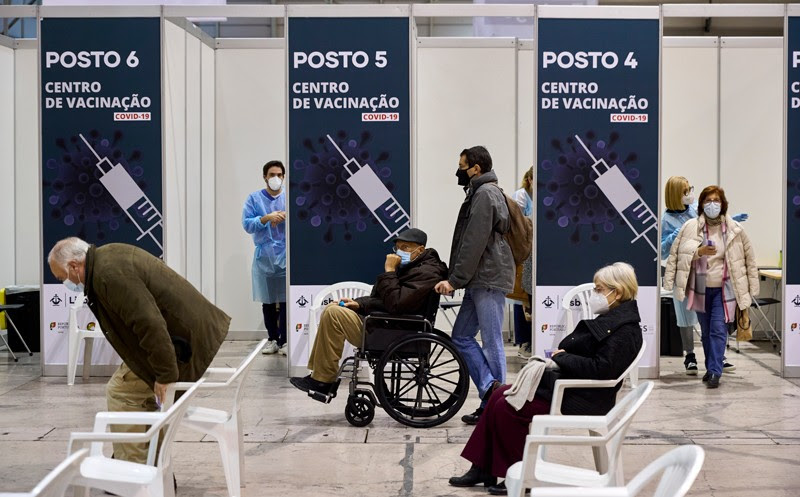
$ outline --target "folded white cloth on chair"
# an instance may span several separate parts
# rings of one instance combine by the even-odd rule
[[[526,402],[532,401],[545,369],[549,368],[554,369],[558,369],[558,365],[550,359],[546,359],[534,354],[529,360],[527,364],[521,369],[516,379],[509,389],[503,392],[506,397],[506,401],[517,411],[521,409]]]

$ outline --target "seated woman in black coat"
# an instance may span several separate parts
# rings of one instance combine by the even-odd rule
[[[462,476],[450,478],[449,483],[454,486],[467,487],[483,483],[492,495],[505,495],[506,491],[504,482],[497,484],[497,477],[504,477],[508,468],[516,462],[522,460],[526,435],[533,415],[549,413],[553,386],[556,379],[582,379],[605,380],[618,378],[635,359],[642,345],[643,339],[639,323],[640,317],[635,299],[638,289],[635,272],[629,264],[619,262],[602,268],[595,273],[593,280],[595,287],[589,305],[598,318],[580,321],[572,333],[561,341],[551,359],[560,367],[557,373],[546,372],[542,377],[533,399],[517,410],[507,402],[504,393],[510,386],[501,386],[493,391],[481,418],[461,455],[472,463],[470,470]],[[562,413],[580,415],[604,415],[615,405],[617,392],[621,386],[621,382],[612,388],[592,389],[566,389],[562,404]]]

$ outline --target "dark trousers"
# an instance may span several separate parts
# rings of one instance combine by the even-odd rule
[[[286,343],[286,302],[280,302],[282,303],[262,304],[262,309],[265,325],[267,329],[269,340],[276,341],[279,347]]]
[[[514,345],[521,345],[524,343],[531,343],[532,335],[532,322],[526,321],[523,305],[516,302],[513,306],[514,334]]]
[[[509,467],[523,458],[525,442],[533,416],[539,414],[549,414],[550,406],[548,402],[536,397],[530,402],[526,402],[520,410],[516,411],[511,405],[506,402],[503,392],[511,387],[505,384],[493,392],[479,421],[474,430],[461,455],[477,467],[490,472],[492,476],[504,478]]]

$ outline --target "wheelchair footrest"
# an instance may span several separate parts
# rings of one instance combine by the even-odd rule
[[[328,392],[320,392],[312,390],[308,390],[308,396],[315,400],[326,404],[330,403],[332,399],[336,397],[339,385],[341,380],[337,380],[331,387]]]

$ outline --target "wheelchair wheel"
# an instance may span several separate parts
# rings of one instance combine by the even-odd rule
[[[371,400],[364,395],[355,394],[348,397],[345,412],[345,417],[350,424],[357,427],[364,427],[371,423],[374,417],[375,412],[375,408]]]
[[[459,411],[466,399],[469,387],[469,378],[464,361],[448,337],[443,337],[430,333],[417,333],[403,338],[390,345],[378,361],[375,372],[376,394],[381,405],[391,417],[405,425],[424,428],[438,425],[447,421]]]

